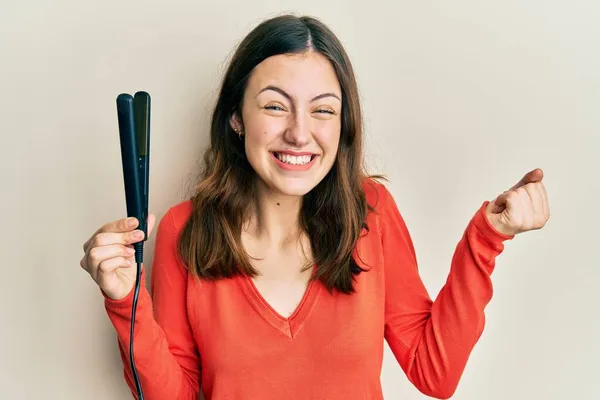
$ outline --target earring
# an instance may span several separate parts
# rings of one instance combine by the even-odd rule
[[[238,135],[241,141],[242,138],[243,132],[243,130],[239,128],[238,128],[236,128],[235,131]]]

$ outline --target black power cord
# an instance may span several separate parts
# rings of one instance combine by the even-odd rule
[[[142,241],[134,244],[135,254],[135,258],[137,266],[137,271],[135,285],[132,308],[130,330],[129,354],[130,360],[130,364],[136,387],[138,400],[143,400],[144,398],[134,359],[134,329],[136,312],[141,280],[141,276],[143,261],[143,256],[144,242]]]

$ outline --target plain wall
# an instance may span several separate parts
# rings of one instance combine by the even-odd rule
[[[445,281],[456,244],[477,208],[517,182],[529,169],[543,168],[552,216],[545,229],[518,235],[499,258],[493,278],[494,296],[487,310],[487,326],[471,357],[454,398],[473,400],[537,399],[600,399],[598,364],[600,357],[600,263],[599,248],[600,144],[600,3],[591,1],[416,2],[350,1],[86,1],[4,1],[0,6],[0,145],[2,205],[0,300],[0,398],[5,399],[131,399],[124,381],[115,336],[103,307],[103,299],[95,283],[79,265],[84,241],[103,223],[126,216],[115,103],[118,93],[145,90],[152,95],[150,209],[160,219],[168,207],[188,197],[207,141],[208,119],[223,68],[236,44],[262,19],[287,11],[318,16],[338,34],[349,53],[357,73],[364,108],[368,164],[372,172],[384,172],[415,243],[421,275],[432,296],[436,296]],[[425,399],[410,383],[387,347],[381,379],[386,399]],[[154,235],[147,246],[146,266],[152,262]]]

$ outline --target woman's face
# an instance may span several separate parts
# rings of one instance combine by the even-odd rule
[[[272,56],[255,67],[251,75],[244,95],[241,119],[235,114],[231,122],[233,129],[242,128],[245,139],[245,151],[250,164],[269,190],[285,195],[302,196],[311,190],[326,176],[335,161],[340,137],[342,100],[341,89],[334,69],[326,58],[314,51],[302,54]]]

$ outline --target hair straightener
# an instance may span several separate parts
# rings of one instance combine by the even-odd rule
[[[140,91],[133,96],[126,93],[121,94],[116,98],[121,152],[126,201],[127,217],[135,217],[139,222],[138,229],[144,232],[144,239],[134,244],[137,269],[131,317],[129,351],[130,363],[137,391],[138,400],[143,400],[143,393],[135,365],[134,358],[134,325],[141,278],[144,243],[147,239],[148,196],[149,192],[150,116],[150,97],[148,93]]]

